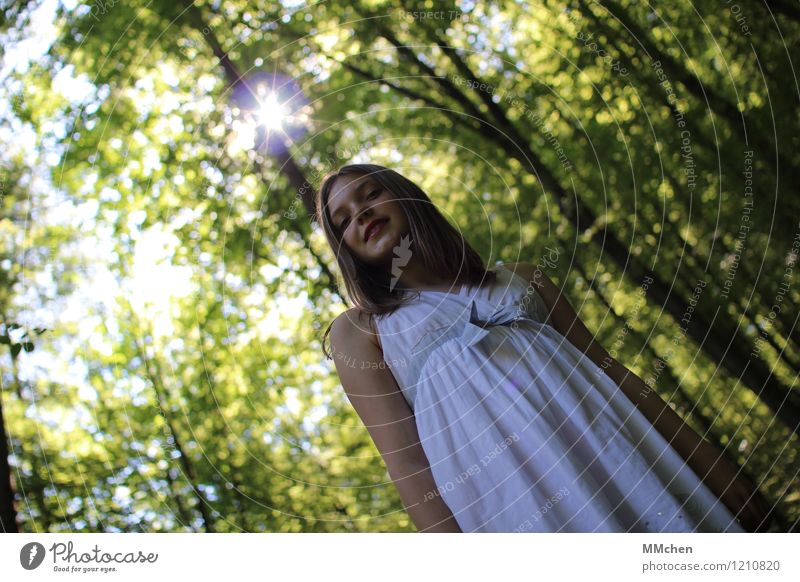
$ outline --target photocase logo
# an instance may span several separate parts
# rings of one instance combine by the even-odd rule
[[[400,244],[395,246],[393,249],[395,256],[392,260],[392,275],[390,283],[390,291],[393,290],[402,272],[402,267],[406,266],[411,258],[412,252],[410,249],[411,241],[408,235],[406,235],[401,238]]]
[[[30,542],[23,546],[20,552],[20,562],[23,568],[27,570],[33,570],[40,566],[45,557],[45,549],[42,544],[35,542]]]

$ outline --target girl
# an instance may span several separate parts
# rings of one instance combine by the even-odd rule
[[[596,342],[550,279],[530,263],[514,263],[487,270],[478,254],[446,220],[417,185],[391,169],[371,164],[347,165],[324,177],[317,200],[317,217],[336,256],[353,308],[336,318],[323,335],[323,350],[334,361],[345,392],[368,430],[417,529],[428,532],[745,532],[764,526],[767,505],[752,484],[711,445],[698,436],[664,401]],[[324,346],[330,332],[331,350]]]

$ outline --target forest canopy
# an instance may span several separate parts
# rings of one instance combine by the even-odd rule
[[[489,265],[518,261],[542,265],[604,347],[660,394],[699,434],[724,450],[775,507],[774,531],[790,531],[800,517],[799,270],[800,237],[798,80],[800,10],[791,2],[640,3],[631,1],[424,2],[412,7],[379,0],[340,1],[168,0],[139,1],[7,0],[1,3],[0,190],[0,495],[3,529],[28,532],[375,532],[415,530],[368,433],[350,405],[321,343],[324,330],[348,306],[336,259],[314,217],[314,198],[322,176],[346,162],[388,165],[418,183]]]

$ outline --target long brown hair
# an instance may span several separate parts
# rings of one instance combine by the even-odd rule
[[[449,223],[424,191],[415,183],[394,170],[375,164],[350,164],[328,173],[322,180],[316,200],[316,217],[334,254],[343,277],[347,296],[345,300],[367,315],[374,330],[374,316],[390,313],[415,299],[414,294],[389,286],[391,274],[363,262],[351,253],[330,220],[328,202],[333,181],[340,176],[352,174],[367,176],[379,183],[402,207],[409,223],[411,243],[415,252],[428,271],[442,275],[460,285],[478,286],[485,282],[495,282],[496,273],[487,269],[483,260],[456,228]],[[324,347],[331,328],[330,324],[323,335],[322,350],[330,360],[331,352]]]

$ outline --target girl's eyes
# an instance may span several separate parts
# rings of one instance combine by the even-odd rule
[[[339,227],[340,231],[343,231],[346,226],[349,222],[349,217],[347,217],[341,222]],[[372,199],[373,195],[377,195],[380,191],[381,190],[374,190],[368,194],[367,199]]]

